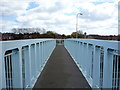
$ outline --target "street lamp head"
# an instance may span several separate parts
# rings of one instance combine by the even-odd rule
[[[81,13],[77,13],[77,17],[79,15],[84,15]]]
[[[80,15],[83,15],[81,12]]]

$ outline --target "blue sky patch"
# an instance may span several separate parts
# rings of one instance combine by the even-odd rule
[[[21,16],[26,16],[26,14],[22,14]]]
[[[105,3],[106,2],[93,2],[94,5],[97,5]],[[107,2],[110,3],[114,3],[111,1]]]
[[[14,16],[2,16],[2,18],[3,20],[14,21],[16,20],[16,17]]]
[[[74,16],[76,14],[72,13],[65,13],[64,15],[70,16]]]
[[[30,2],[28,8],[25,10],[29,10],[35,8],[39,6],[39,4],[35,2]]]
[[[105,2],[93,2],[94,6],[95,5],[103,4]]]

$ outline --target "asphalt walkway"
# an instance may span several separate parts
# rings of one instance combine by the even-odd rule
[[[73,60],[67,51],[64,47],[63,45],[58,45],[53,52],[46,64],[44,68],[35,85],[34,88],[90,88],[90,87],[86,80],[82,74]]]

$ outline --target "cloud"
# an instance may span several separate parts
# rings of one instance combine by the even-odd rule
[[[13,21],[2,20],[0,23],[0,32],[11,32],[11,29],[15,27],[15,28],[19,27],[19,24]]]
[[[7,0],[9,1],[5,0],[7,1],[0,1],[0,10],[2,13],[1,12],[0,17],[1,15],[4,16],[17,16],[21,15],[21,14],[26,12],[26,10],[24,10],[28,7],[28,3],[23,1],[24,2],[20,1],[22,2],[16,0],[15,2],[15,0],[11,1]]]
[[[89,34],[93,34],[91,33],[98,34],[104,34],[102,35],[109,34],[117,34],[118,19],[118,15],[117,2],[113,0],[86,0],[88,1],[82,0],[59,0],[61,1],[55,0],[20,0],[13,0],[11,3],[11,0],[7,0],[5,1],[1,1],[0,4],[0,8],[2,12],[1,16],[3,17],[7,16],[12,17],[10,16],[14,17],[14,21],[10,21],[10,19],[8,19],[8,22],[10,23],[1,23],[6,25],[2,25],[8,27],[7,29],[3,27],[3,31],[11,31],[9,30],[13,27],[40,27],[45,28],[45,29],[54,31],[61,34],[71,34],[74,30],[75,32],[76,18],[76,14],[80,12],[84,14],[81,16],[79,16],[79,24],[78,29],[83,31],[84,33],[85,31]],[[31,3],[34,3],[34,5],[31,5]],[[4,22],[4,17],[3,20]]]

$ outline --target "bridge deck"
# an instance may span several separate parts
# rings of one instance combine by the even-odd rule
[[[35,85],[34,88],[90,88],[90,87],[87,82],[86,80],[76,65],[67,51],[64,47],[63,45],[58,45],[53,52],[49,59],[44,68]]]

